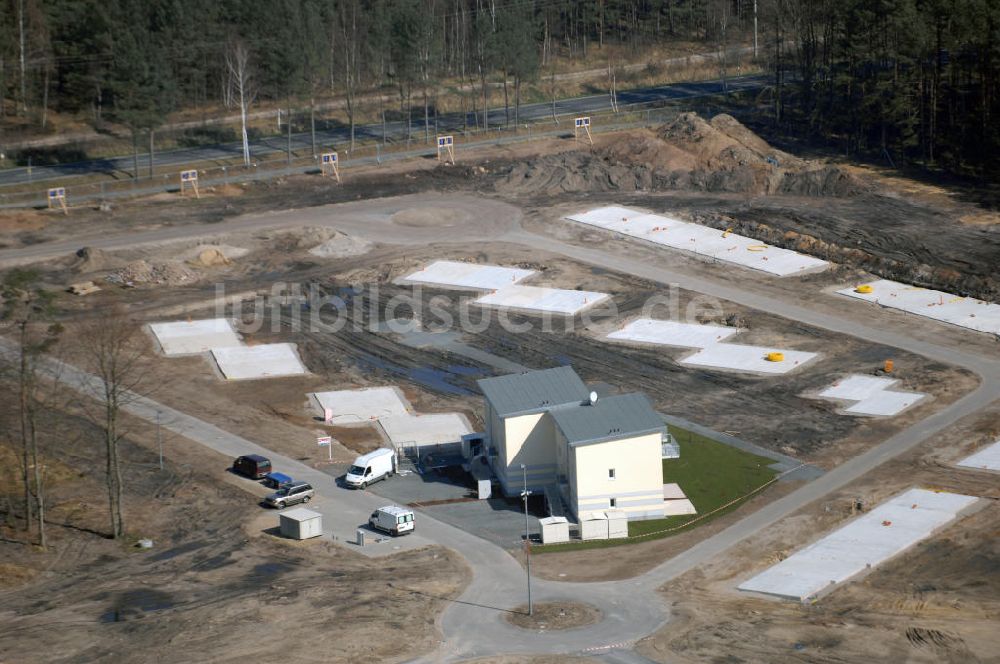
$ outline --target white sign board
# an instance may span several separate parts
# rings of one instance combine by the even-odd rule
[[[332,443],[332,436],[325,436],[323,437],[317,437],[317,442],[318,446],[330,446]]]

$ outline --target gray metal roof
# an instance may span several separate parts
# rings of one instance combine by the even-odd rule
[[[567,440],[570,446],[575,446],[666,431],[664,420],[655,412],[644,393],[632,393],[601,398],[593,405],[588,404],[552,409],[551,414],[556,424]]]
[[[483,379],[479,380],[478,384],[484,396],[500,417],[546,411],[557,406],[581,403],[589,399],[589,390],[572,368],[567,365],[555,368]]]

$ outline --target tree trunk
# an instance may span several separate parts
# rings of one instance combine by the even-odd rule
[[[508,87],[508,73],[504,69],[503,76],[504,105],[505,107],[505,125],[509,126],[510,122],[509,100]]]
[[[138,135],[137,137],[138,130],[133,127],[132,131],[133,159],[133,180],[138,180]]]
[[[111,525],[111,534],[114,539],[119,539],[125,535],[124,519],[122,509],[122,480],[120,462],[118,454],[117,419],[118,405],[113,389],[106,389],[105,396],[105,407],[106,421],[105,434],[107,465],[106,471]]]
[[[33,404],[29,413],[30,438],[34,480],[34,495],[35,499],[38,530],[38,544],[44,550],[47,546],[47,536],[45,526],[45,508],[42,473],[38,455],[37,432],[37,413]]]
[[[241,134],[243,150],[244,166],[249,168],[250,164],[250,156],[247,127],[247,107],[245,99],[241,92],[240,106],[241,104]]]
[[[515,134],[519,126],[519,117],[520,95],[521,80],[520,76],[515,76],[514,93],[515,98],[514,107],[514,120]]]
[[[26,94],[26,67],[25,52],[26,54],[24,17],[25,9],[25,0],[19,0],[18,6],[19,46],[20,74],[20,80],[21,112],[26,115],[27,111]]]
[[[289,102],[286,120],[286,160],[289,165],[292,163],[292,110]]]
[[[45,129],[47,125],[48,105],[50,80],[50,70],[46,65],[43,78],[43,90],[42,111],[40,123],[42,129]]]
[[[315,121],[315,98],[310,98],[310,132],[312,156],[316,159],[317,153]],[[353,141],[352,143],[352,150],[353,148]]]
[[[22,475],[24,494],[25,530],[30,531],[33,516],[30,465],[31,460],[29,440],[29,402],[31,386],[30,382],[30,361],[27,350],[27,322],[20,322],[20,365],[19,388],[20,416],[22,447]]]

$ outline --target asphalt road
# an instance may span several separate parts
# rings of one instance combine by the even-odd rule
[[[950,425],[996,401],[1000,395],[1000,360],[965,348],[948,347],[915,338],[867,304],[857,303],[856,315],[846,317],[826,305],[832,296],[819,295],[806,305],[792,303],[742,287],[724,267],[715,278],[698,278],[618,253],[574,244],[521,230],[515,207],[467,196],[454,201],[460,207],[474,206],[478,214],[467,228],[401,227],[390,222],[391,211],[422,203],[445,208],[452,199],[414,196],[247,217],[225,222],[225,228],[189,226],[127,236],[99,238],[92,246],[110,249],[143,242],[188,239],[242,229],[323,224],[356,235],[402,244],[424,245],[432,242],[467,241],[468,237],[492,238],[554,252],[583,262],[665,284],[674,284],[804,323],[902,349],[974,372],[982,379],[978,389],[789,494],[774,501],[646,573],[629,580],[603,583],[566,583],[538,580],[533,586],[534,599],[544,601],[563,599],[595,604],[605,616],[597,625],[555,633],[526,632],[507,624],[505,614],[525,600],[525,574],[519,564],[497,545],[420,514],[420,532],[410,543],[435,542],[459,551],[473,570],[473,580],[457,601],[452,602],[439,619],[444,641],[423,662],[453,661],[495,654],[557,653],[604,654],[607,661],[641,661],[628,649],[635,642],[660,628],[670,616],[658,587],[721,554],[738,543],[927,440]],[[283,466],[313,481],[328,500],[315,502],[330,518],[339,537],[348,539],[379,499],[338,487],[330,476],[281,457]],[[267,449],[145,398],[129,406],[134,415],[152,421],[157,410],[167,414],[164,426],[230,456],[240,450],[257,450],[279,458]],[[0,251],[0,262],[37,259],[37,247]],[[63,372],[83,391],[93,378],[72,368]],[[911,324],[925,329],[940,323],[914,318]],[[505,220],[499,227],[491,222],[496,216]],[[384,548],[365,553],[382,554]]]
[[[132,154],[118,157],[98,159],[52,166],[36,166],[31,169],[20,167],[0,170],[0,186],[54,180],[59,178],[97,173],[115,174],[132,177],[134,169]],[[638,107],[670,101],[718,95],[724,92],[723,80],[713,80],[657,86],[618,92],[619,109]],[[241,159],[243,145],[239,142],[164,151],[154,154],[154,167],[158,169],[174,166],[179,170],[188,165],[205,162]],[[603,93],[561,100],[554,105],[557,116],[579,116],[611,109],[609,94]],[[386,123],[386,137],[390,143],[406,142],[408,133],[416,143],[424,141],[424,126],[422,112],[415,109],[409,131],[406,122],[396,121]],[[475,127],[475,116],[452,112],[431,120],[428,127],[431,137],[439,133],[460,133],[466,126]],[[287,141],[285,135],[252,140],[250,148],[253,161],[286,153]],[[349,126],[338,125],[317,130],[317,146],[324,151],[344,145],[350,138]],[[521,122],[535,122],[551,118],[553,111],[552,103],[523,104],[519,113]],[[765,85],[766,79],[762,76],[729,77],[724,88],[731,92],[757,89]],[[365,141],[381,141],[383,134],[382,123],[356,126],[356,138]],[[311,154],[311,133],[304,132],[292,134],[291,148],[298,154]],[[506,120],[503,106],[490,111],[490,127],[502,126]],[[148,156],[139,154],[140,177],[148,171]]]

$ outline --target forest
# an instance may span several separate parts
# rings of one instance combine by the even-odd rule
[[[149,134],[186,109],[210,109],[245,114],[262,102],[309,114],[320,100],[341,99],[352,128],[365,95],[391,100],[393,112],[425,118],[447,97],[458,99],[476,118],[493,104],[508,108],[507,121],[516,123],[524,87],[573,62],[612,69],[616,61],[642,62],[647,50],[680,42],[702,44],[704,53],[725,53],[728,48],[753,44],[756,61],[768,75],[768,86],[760,95],[743,101],[758,108],[777,128],[805,134],[847,153],[868,153],[896,164],[912,164],[980,175],[994,172],[1000,132],[992,120],[999,110],[997,88],[1000,48],[1000,3],[992,0],[232,0],[197,3],[174,0],[0,0],[0,144],[28,128],[45,132],[54,114],[70,114],[100,131],[111,124]]]

